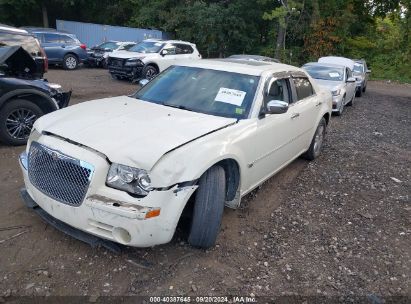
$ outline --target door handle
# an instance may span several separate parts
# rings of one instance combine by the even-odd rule
[[[294,113],[291,115],[291,119],[294,119],[300,116],[300,113]]]
[[[316,106],[317,107],[321,105],[322,103],[322,101],[321,101],[317,103]]]

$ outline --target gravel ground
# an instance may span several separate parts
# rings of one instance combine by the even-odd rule
[[[184,240],[184,232],[180,229],[170,244],[147,249],[124,248],[123,253],[115,254],[100,248],[92,248],[59,232],[48,226],[22,204],[18,191],[23,184],[16,159],[22,148],[0,147],[0,201],[4,210],[0,214],[0,227],[26,225],[19,229],[0,231],[0,295],[4,298],[23,295],[87,295],[92,300],[105,295],[204,295],[283,296],[304,296],[317,300],[357,301],[366,298],[371,303],[410,301],[411,293],[410,226],[411,152],[411,86],[382,82],[370,82],[366,94],[355,101],[354,107],[347,107],[342,117],[333,117],[322,156],[312,163],[298,159],[243,200],[242,210],[225,210],[222,228],[216,247],[206,251],[190,248]],[[106,71],[94,69],[82,69],[74,72],[51,70],[48,74],[49,80],[73,89],[72,104],[89,99],[132,93],[136,86],[125,82],[111,80]],[[16,238],[2,241],[22,232]]]

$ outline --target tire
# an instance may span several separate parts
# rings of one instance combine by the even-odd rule
[[[64,56],[63,61],[63,68],[66,70],[74,70],[78,68],[79,63],[78,59],[75,55],[71,54],[68,54]]]
[[[10,101],[6,102],[5,106],[0,109],[0,141],[9,145],[25,145],[31,132],[32,127],[36,119],[43,115],[44,113],[37,105],[30,101],[22,99],[15,99]]]
[[[112,79],[117,80],[119,80],[119,77],[117,75],[110,73]]]
[[[337,116],[341,116],[343,113],[344,108],[345,104],[345,98],[344,98],[341,103],[341,104],[340,108],[338,112],[335,112],[336,117]]]
[[[158,73],[157,69],[153,66],[152,65],[148,65],[144,67],[142,73],[142,78],[150,80],[154,78]]]
[[[362,95],[363,89],[361,88],[357,90],[356,91],[355,96],[357,97],[361,97]]]
[[[364,86],[362,90],[364,94],[366,91],[366,86]]]
[[[354,95],[350,101],[350,102],[347,103],[347,106],[353,106],[354,102],[354,101],[356,94],[354,94]]]
[[[213,166],[206,172],[202,176],[199,181],[199,186],[197,190],[195,200],[190,232],[188,239],[189,244],[193,246],[206,249],[214,245],[219,232],[224,208],[226,191],[226,183],[225,172],[223,168],[219,166]]]
[[[321,151],[321,149],[323,145],[326,132],[326,125],[327,127],[326,120],[322,118],[319,123],[317,127],[316,131],[312,140],[309,148],[303,155],[304,158],[311,161],[318,157]],[[317,141],[320,140],[320,142]]]

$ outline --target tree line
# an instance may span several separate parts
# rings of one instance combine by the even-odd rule
[[[0,0],[0,23],[18,26],[55,26],[55,20],[60,19],[134,27],[159,29],[168,33],[174,38],[195,42],[204,57],[225,57],[234,53],[259,54],[277,58],[286,63],[299,65],[326,55],[340,55],[353,58],[365,58],[372,68],[374,78],[386,78],[411,82],[411,0],[329,0],[325,1],[315,0],[186,0],[101,0],[97,1],[81,0]]]

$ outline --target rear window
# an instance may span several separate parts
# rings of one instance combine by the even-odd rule
[[[293,78],[297,94],[298,101],[299,100],[300,100],[308,97],[314,94],[312,86],[310,82],[307,78]]]
[[[0,46],[20,46],[24,48],[28,53],[34,57],[42,57],[41,50],[38,41],[33,36],[8,33],[0,33]]]

